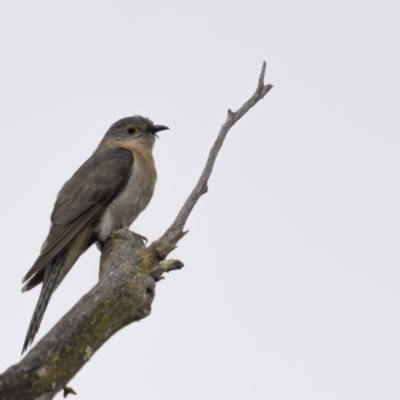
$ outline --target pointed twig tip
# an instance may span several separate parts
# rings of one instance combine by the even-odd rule
[[[267,65],[265,61],[263,61],[261,73],[261,76],[264,78],[266,70],[266,67]]]
[[[266,69],[266,63],[264,60],[263,63],[261,73],[259,79],[258,86],[258,90],[262,90],[261,89],[264,85],[264,80]]]

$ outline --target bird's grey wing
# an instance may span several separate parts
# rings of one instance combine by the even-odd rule
[[[22,282],[26,282],[36,274],[43,273],[42,269],[58,254],[65,249],[74,237],[86,227],[100,217],[106,206],[111,202],[127,183],[131,175],[134,159],[131,151],[120,147],[115,147],[96,153],[83,164],[63,187],[59,193],[51,217],[52,224],[47,238],[39,256],[35,263],[25,276]]]
[[[43,286],[28,329],[24,343],[22,354],[32,342],[38,330],[48,303],[57,285],[57,281],[69,252],[74,250],[72,242],[99,217],[107,205],[123,189],[130,177],[133,165],[133,154],[128,150],[121,148],[113,148],[95,154],[84,164],[62,188],[57,198],[51,218],[52,222],[49,234],[42,248],[41,253],[33,266],[24,278],[24,281],[29,280],[22,290],[29,290],[43,281]]]

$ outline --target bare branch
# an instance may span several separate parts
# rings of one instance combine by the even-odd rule
[[[130,323],[141,320],[150,314],[152,302],[154,298],[156,281],[161,279],[163,273],[182,268],[183,264],[176,260],[166,260],[159,263],[151,252],[146,248],[140,239],[125,228],[114,232],[111,239],[106,244],[102,252],[99,281],[91,291],[83,297],[27,355],[21,362],[10,368],[0,376],[0,399],[14,400],[31,399],[50,400],[59,391],[64,389],[64,393],[74,393],[65,386],[72,378],[91,358],[94,353],[115,333]]]
[[[266,69],[266,62],[264,61],[256,90],[249,100],[235,112],[228,110],[227,120],[222,126],[215,142],[211,149],[204,169],[198,182],[183,206],[175,220],[165,233],[157,241],[153,242],[151,246],[155,249],[162,259],[166,257],[176,246],[177,242],[186,234],[183,230],[189,216],[195,205],[201,196],[207,192],[207,185],[213,169],[217,156],[228,133],[232,126],[241,118],[256,104],[274,87],[270,84],[264,85],[264,80]]]
[[[207,190],[208,181],[213,169],[217,155],[230,128],[258,102],[268,93],[273,85],[263,85],[266,66],[264,61],[256,90],[249,100],[235,112],[228,110],[228,115],[211,150],[205,167],[198,182],[173,223],[159,239],[146,248],[141,240],[127,229],[116,230],[102,250],[100,265],[99,281],[55,326],[19,363],[11,367],[0,376],[0,400],[21,400],[25,399],[48,400],[52,399],[58,391],[64,389],[64,395],[75,392],[66,385],[100,347],[115,333],[125,326],[148,316],[151,311],[151,305],[155,295],[155,286],[164,273],[182,268],[183,264],[177,260],[165,260],[166,256],[175,248],[178,241],[187,233],[183,231],[186,222],[197,201]]]

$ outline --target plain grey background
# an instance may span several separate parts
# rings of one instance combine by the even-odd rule
[[[399,2],[304,2],[266,1],[257,3],[209,2],[4,2],[0,2],[0,81],[1,255],[0,281],[1,317],[1,371],[17,361],[39,291],[20,294],[20,280],[33,263],[49,228],[49,218],[58,189],[91,154],[110,125],[121,117],[139,113],[171,128],[161,133],[155,151],[159,177],[154,199],[131,228],[154,241],[171,223],[197,179],[228,108],[237,109],[253,93],[264,58],[268,63],[266,82],[274,84],[274,89],[231,130],[212,175],[208,193],[200,200],[187,225],[190,232],[171,256],[182,260],[186,266],[159,283],[151,317],[128,327],[109,340],[70,383],[81,399],[162,400],[213,399],[400,399],[399,249],[400,231],[399,151],[400,59],[399,55],[400,7]],[[81,258],[53,297],[37,338],[42,337],[78,299],[96,283],[99,253],[94,247]]]

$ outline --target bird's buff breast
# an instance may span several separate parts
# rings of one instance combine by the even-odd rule
[[[125,227],[129,227],[143,210],[147,207],[152,197],[157,177],[152,154],[148,152],[137,154],[137,152],[131,149],[134,155],[134,162],[132,174],[127,184],[120,194],[108,205],[107,209],[103,215],[97,228],[99,241],[105,241],[110,235],[113,230]]]

